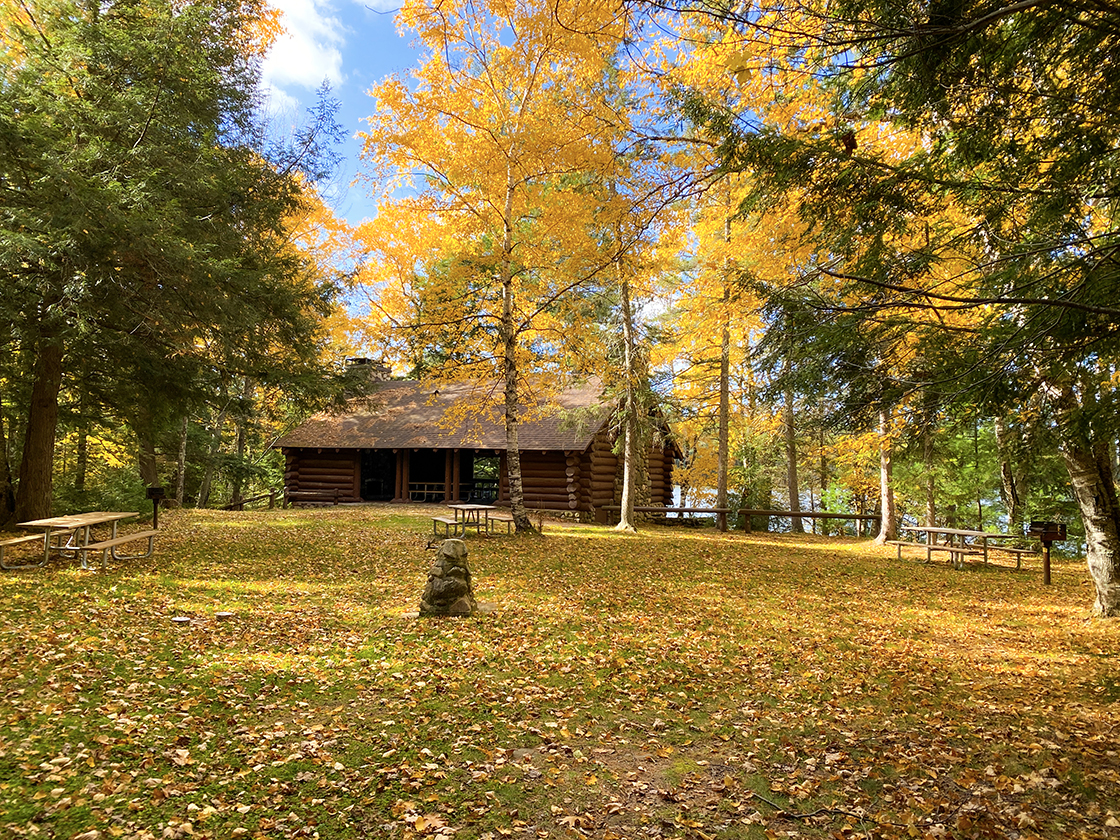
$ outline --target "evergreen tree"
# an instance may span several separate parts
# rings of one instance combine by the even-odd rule
[[[72,384],[95,397],[105,415],[132,425],[143,443],[183,415],[184,406],[206,396],[208,382],[246,375],[322,393],[325,385],[317,361],[320,324],[332,301],[334,284],[310,267],[286,234],[284,221],[304,199],[306,177],[316,169],[315,148],[303,146],[282,160],[269,159],[255,115],[258,67],[272,19],[257,0],[132,0],[125,2],[30,0],[0,9],[0,186],[0,270],[10,279],[0,289],[0,315],[14,352],[29,372],[30,393],[22,403],[24,436],[16,509],[17,518],[34,518],[50,514],[52,466],[62,391]]]
[[[879,331],[890,322],[909,333],[894,361],[922,355],[923,366],[882,370],[902,390],[935,387],[945,399],[978,402],[990,413],[1004,413],[1043,393],[1084,523],[1099,615],[1120,616],[1120,513],[1109,450],[1116,433],[1116,398],[1107,373],[1117,361],[1120,222],[1115,211],[1120,88],[1113,66],[1120,27],[1120,8],[1109,4],[1020,3],[997,6],[977,1],[908,5],[879,0],[843,0],[829,3],[765,4],[741,15],[707,8],[700,13],[719,16],[740,57],[781,56],[768,69],[771,95],[759,84],[748,107],[735,112],[700,96],[684,96],[686,112],[719,146],[724,170],[749,172],[756,186],[752,211],[795,199],[817,256],[806,277],[819,280],[812,306],[842,316],[854,329]],[[778,74],[801,83],[784,87]]]

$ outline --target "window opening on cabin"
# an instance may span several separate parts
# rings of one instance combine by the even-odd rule
[[[499,493],[501,457],[496,455],[483,457],[475,456],[472,460],[470,501],[476,503],[491,504],[497,501]]]

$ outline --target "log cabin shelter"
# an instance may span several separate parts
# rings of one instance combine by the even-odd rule
[[[275,442],[285,456],[285,493],[298,498],[329,496],[345,504],[367,501],[509,503],[505,425],[500,389],[489,389],[474,383],[399,381],[379,381],[371,397],[352,400],[343,412],[317,414]],[[581,519],[606,521],[602,506],[620,503],[622,462],[614,453],[611,426],[612,405],[604,401],[598,381],[567,389],[549,400],[520,411],[519,450],[525,503],[528,508],[569,512]],[[672,505],[672,468],[678,451],[665,426],[650,450],[647,467],[651,505]],[[491,410],[465,409],[465,405],[478,406],[480,394],[490,394]]]

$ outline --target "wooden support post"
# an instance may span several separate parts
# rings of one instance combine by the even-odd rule
[[[462,459],[460,450],[456,449],[451,452],[452,462],[452,486],[453,490],[451,499],[456,502],[463,502],[461,493],[462,477]]]
[[[454,486],[453,454],[451,449],[445,451],[444,492],[444,502],[450,502],[455,499]]]

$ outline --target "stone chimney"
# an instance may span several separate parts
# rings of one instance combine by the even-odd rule
[[[372,359],[364,357],[350,357],[346,359],[346,363],[349,368],[364,370],[371,381],[387,381],[391,379],[391,370],[389,366],[382,361],[376,361]]]

